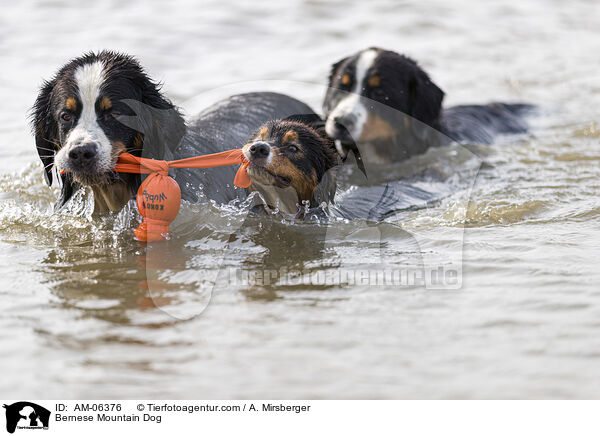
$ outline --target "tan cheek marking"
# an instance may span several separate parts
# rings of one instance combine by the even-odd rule
[[[66,110],[67,109],[74,112],[77,110],[77,102],[75,98],[71,97],[70,97],[68,98],[67,98],[65,106],[66,106]]]
[[[260,139],[264,139],[263,140],[267,138],[268,134],[269,131],[267,127],[264,127],[260,130],[259,135]]]
[[[298,141],[298,136],[297,132],[293,131],[294,130],[290,130],[286,132],[282,140],[282,145],[283,145],[289,142],[294,142]]]
[[[351,80],[349,75],[348,74],[344,74],[341,79],[341,83],[346,86],[350,84]]]
[[[109,211],[116,212],[120,211],[133,196],[127,184],[121,181],[109,185],[91,186],[94,193],[94,213],[101,213]]]
[[[287,158],[282,156],[279,152],[275,152],[274,156],[271,162],[266,168],[273,173],[290,179],[291,185],[296,191],[300,200],[311,200],[314,190],[317,186],[316,179],[316,173],[313,169],[313,174],[311,178],[309,178],[301,171]]]
[[[142,133],[137,133],[134,138],[133,143],[134,148],[138,149],[142,149],[143,147],[143,145],[144,137]]]
[[[373,76],[371,76],[368,81],[368,85],[371,87],[376,87],[380,86],[381,82],[381,80],[379,76],[375,75]]]
[[[100,109],[104,111],[110,110],[112,108],[112,104],[111,100],[107,97],[105,96],[101,99],[100,104]]]
[[[119,155],[127,151],[125,145],[120,141],[116,141],[111,143],[112,147],[111,155],[113,159],[117,159]]]
[[[385,139],[393,137],[397,135],[398,131],[390,124],[388,122],[377,116],[369,115],[365,124],[362,130],[361,136],[359,137],[359,141],[369,141],[381,139]]]

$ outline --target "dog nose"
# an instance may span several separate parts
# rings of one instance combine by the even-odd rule
[[[349,116],[339,116],[334,118],[334,124],[335,128],[339,131],[343,131],[345,129],[351,129],[353,126],[355,121],[353,117]]]
[[[257,142],[259,143],[255,143],[251,146],[249,152],[250,150],[251,157],[256,158],[264,158],[268,156],[270,152],[270,147],[267,143],[261,142]]]
[[[334,121],[334,126],[337,132],[343,132],[345,130],[345,126],[339,122],[338,121]]]
[[[351,116],[338,116],[333,118],[333,128],[331,132],[330,131],[326,132],[335,139],[339,139],[344,141],[348,141],[352,140],[351,134],[350,132],[355,130],[355,118]]]
[[[68,155],[69,159],[73,164],[78,165],[83,165],[91,163],[95,158],[97,154],[98,147],[96,143],[89,143],[75,147],[71,150]]]

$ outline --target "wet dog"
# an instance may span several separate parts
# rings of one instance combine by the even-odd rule
[[[530,105],[497,103],[485,105],[468,105],[442,109],[444,93],[415,61],[407,57],[391,51],[373,47],[359,52],[343,59],[333,65],[323,106],[326,119],[326,131],[334,139],[340,155],[345,156],[355,140],[359,145],[364,159],[385,161],[394,160],[399,161],[424,152],[431,146],[443,145],[453,141],[460,141],[490,144],[496,135],[527,132],[527,126],[522,116],[534,107]]]
[[[340,162],[333,142],[324,132],[323,123],[318,116],[305,116],[267,122],[258,129],[243,148],[244,155],[249,162],[248,173],[252,181],[249,191],[257,191],[268,207],[302,218],[307,210],[332,201],[335,194],[335,167]]]
[[[205,110],[190,125],[186,125],[180,112],[160,91],[160,87],[150,79],[138,62],[131,56],[110,51],[88,53],[64,65],[53,78],[42,86],[32,111],[32,122],[37,150],[44,167],[44,172],[48,185],[52,183],[54,167],[59,170],[62,182],[61,193],[56,205],[59,209],[71,198],[74,192],[83,186],[92,188],[95,212],[119,211],[135,194],[141,182],[140,175],[116,173],[112,170],[120,153],[128,152],[138,156],[170,160],[217,152],[241,146],[256,128],[267,121],[295,115],[315,114],[311,108],[297,100],[281,94],[262,92],[237,95],[224,100]],[[182,190],[182,199],[197,201],[203,198],[224,202],[245,196],[244,190],[233,188],[234,167],[200,170],[178,170],[173,172]]]

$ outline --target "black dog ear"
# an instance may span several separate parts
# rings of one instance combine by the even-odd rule
[[[44,167],[44,175],[47,185],[52,186],[52,172],[54,161],[54,156],[57,150],[58,138],[58,126],[51,111],[51,100],[55,82],[45,82],[41,88],[32,110],[32,125],[38,154]]]
[[[338,167],[331,167],[323,175],[319,183],[315,189],[310,204],[311,207],[316,207],[325,202],[333,204],[337,186],[337,173]]]
[[[132,110],[135,115],[119,115],[117,120],[126,126],[143,134],[143,143],[142,156],[157,159],[170,159],[174,150],[176,149],[186,132],[186,126],[183,118],[177,109],[173,106],[165,108],[157,108],[149,104],[135,100],[130,99],[126,99],[121,102],[125,104]]]
[[[59,141],[58,132],[58,126],[52,113],[51,106],[52,93],[55,85],[55,80],[49,82],[45,82],[40,90],[32,111],[32,123],[38,154],[44,166],[44,176],[48,185],[51,186],[53,179],[52,173],[54,162],[54,157],[57,150]],[[55,210],[60,209],[72,197],[73,193],[79,189],[80,185],[73,181],[71,174],[63,174],[59,176],[60,178],[61,190],[60,195],[55,205]]]
[[[419,69],[409,83],[409,95],[410,103],[409,107],[411,112],[409,115],[427,124],[431,125],[439,115],[441,110],[444,93],[438,86],[434,84],[426,73]]]
[[[319,183],[313,193],[313,197],[311,201],[311,206],[314,207],[324,202],[333,204],[337,186],[337,172],[341,164],[341,159],[337,151],[333,142],[330,138],[323,136],[322,139],[322,143],[324,154],[324,166],[320,175]],[[326,135],[323,128],[322,130],[324,136]]]
[[[152,112],[151,127],[144,137],[144,154],[151,157],[164,159],[165,153],[168,151],[173,152],[179,145],[186,132],[186,126],[182,115],[176,106],[169,100],[162,95],[160,91],[160,86],[155,84],[148,80],[145,84],[142,95],[142,103],[156,110]]]
[[[73,195],[81,186],[81,185],[73,180],[71,173],[60,174],[61,186],[61,191],[59,197],[56,202],[54,206],[55,211],[60,210],[68,201]]]
[[[339,69],[350,57],[350,55],[340,60],[332,65],[328,79],[328,87],[326,91],[326,95],[323,104],[323,111],[326,116],[332,109],[331,105],[333,102],[333,95],[336,90],[333,86],[334,81]]]
[[[346,152],[345,156],[341,156],[336,147],[335,140],[328,135],[325,129],[326,122],[318,114],[308,114],[304,115],[294,115],[287,118],[285,120],[297,121],[307,125],[314,129],[323,139],[326,143],[327,164],[327,168],[331,168],[339,165],[346,160],[349,152],[352,151],[354,155],[357,165],[363,174],[367,177],[366,170],[359,150],[354,140],[352,140],[340,145]],[[335,188],[335,180],[333,180],[333,188]]]

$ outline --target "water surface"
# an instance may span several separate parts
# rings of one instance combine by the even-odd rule
[[[0,23],[0,190],[0,373],[0,396],[40,398],[299,398],[597,398],[600,394],[600,200],[600,116],[598,6],[593,2],[546,2],[530,0],[513,3],[386,1],[350,3],[309,1],[245,3],[224,7],[221,2],[104,1],[82,6],[74,1],[15,2],[4,5]],[[70,58],[88,50],[108,48],[135,54],[154,78],[164,81],[164,91],[191,116],[211,101],[239,88],[276,89],[303,99],[318,109],[330,63],[370,44],[392,48],[415,57],[446,92],[446,105],[504,100],[537,102],[544,110],[533,122],[532,134],[501,139],[495,147],[467,146],[436,150],[408,164],[406,168],[432,167],[451,176],[473,170],[471,183],[460,184],[429,207],[398,213],[379,228],[360,221],[340,220],[325,226],[254,220],[233,208],[186,206],[175,223],[176,237],[168,243],[147,248],[130,239],[137,218],[133,208],[105,218],[92,218],[89,203],[60,216],[50,213],[56,193],[45,186],[26,117],[40,83]],[[333,274],[341,269],[367,269],[385,265],[420,266],[427,257],[461,259],[462,287],[435,291],[422,286],[310,285],[279,283],[244,285],[226,281],[230,267],[252,271],[288,269]],[[201,291],[215,277],[219,283],[211,294]]]

